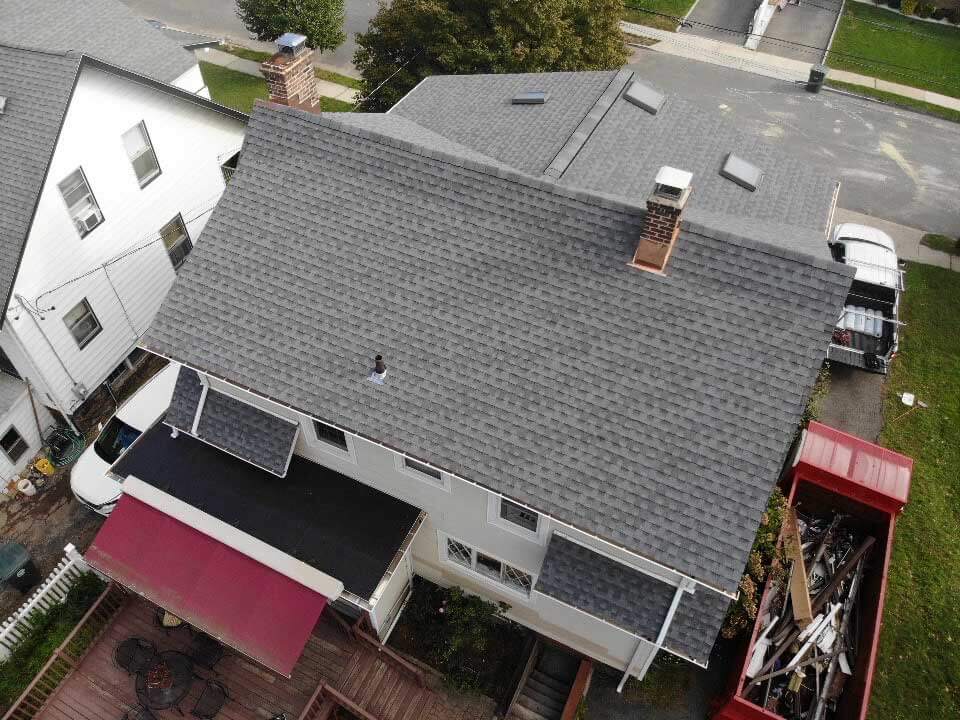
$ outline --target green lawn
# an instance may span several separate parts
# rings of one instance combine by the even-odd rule
[[[960,273],[913,262],[908,265],[902,319],[907,324],[902,333],[899,355],[894,361],[885,392],[885,426],[880,438],[883,445],[916,459],[909,503],[897,526],[880,651],[870,713],[871,720],[919,720],[960,717],[960,611],[956,595],[960,584],[960,311]],[[897,394],[909,390],[930,406],[907,414]]]
[[[320,68],[315,68],[315,74],[320,79],[346,86],[355,89],[361,89],[361,81],[355,78],[339,73],[333,71]],[[257,62],[263,62],[271,58],[271,53],[254,50],[240,46],[230,45],[226,45],[219,48],[223,51],[241,58]]]
[[[920,243],[932,249],[954,255],[960,255],[960,239],[940,234],[928,233],[923,236]]]
[[[624,5],[623,20],[634,23],[671,31],[675,31],[681,20],[694,4],[695,0],[625,0]],[[654,12],[644,12],[645,9]]]
[[[272,57],[272,53],[254,50],[240,46],[232,45],[222,45],[219,49],[240,58],[257,62],[264,62]]]
[[[832,67],[953,96],[960,97],[960,30],[957,26],[926,23],[857,2],[848,2],[826,62]]]
[[[242,73],[209,63],[200,62],[201,71],[214,101],[250,114],[257,99],[267,100],[268,94],[265,79]],[[324,97],[321,101],[321,110],[325,112],[351,112],[354,104]]]
[[[833,80],[828,77],[826,81],[827,85],[856,94],[873,98],[891,104],[954,122],[960,123],[960,111],[955,110],[930,103],[866,86],[854,84]]]

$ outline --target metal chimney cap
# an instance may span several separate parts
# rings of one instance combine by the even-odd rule
[[[276,40],[276,44],[281,53],[295,54],[305,47],[307,39],[305,35],[289,32],[282,35]]]
[[[693,175],[692,173],[667,166],[663,166],[659,170],[655,179],[655,184],[678,189],[681,191],[688,189],[691,185]]]

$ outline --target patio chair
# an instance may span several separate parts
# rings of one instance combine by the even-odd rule
[[[220,711],[229,697],[228,693],[224,685],[216,681],[208,680],[205,684],[203,689],[195,704],[191,714],[195,717],[205,720],[213,720]]]
[[[158,606],[155,611],[154,616],[154,623],[156,627],[163,631],[166,635],[170,635],[171,631],[185,629],[192,634],[192,629],[188,623],[162,608]]]
[[[114,653],[115,662],[129,674],[134,675],[144,671],[156,663],[160,657],[155,644],[141,638],[131,637],[119,643]]]
[[[215,665],[221,660],[224,654],[224,648],[219,642],[210,636],[204,633],[197,633],[193,639],[188,653],[192,660],[198,665],[209,670],[213,670]]]

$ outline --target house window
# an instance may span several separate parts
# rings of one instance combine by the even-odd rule
[[[416,461],[407,457],[403,457],[403,464],[405,468],[427,476],[439,482],[442,482],[442,472],[427,465]]]
[[[531,510],[529,510],[505,498],[501,498],[499,514],[500,518],[531,532],[536,533],[538,529],[539,519],[539,514]]]
[[[64,321],[81,350],[99,334],[102,328],[88,301],[84,298],[64,316]]]
[[[16,463],[19,459],[26,452],[28,448],[27,444],[15,427],[11,427],[0,439],[0,447],[12,463]]]
[[[331,426],[315,420],[313,421],[314,431],[317,439],[341,449],[348,452],[347,438],[344,432]]]
[[[533,578],[531,574],[510,565],[500,560],[450,537],[446,537],[445,541],[446,557],[449,561],[473,571],[489,579],[524,595],[529,596],[533,583]]]
[[[58,186],[71,217],[81,238],[84,237],[103,222],[103,216],[81,168],[79,168],[63,179]]]
[[[174,269],[179,269],[191,251],[193,246],[181,214],[177,214],[174,218],[161,228],[160,235]]]
[[[160,168],[144,122],[140,122],[122,135],[123,143],[141,188],[144,187],[161,174]]]

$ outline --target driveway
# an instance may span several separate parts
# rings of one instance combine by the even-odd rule
[[[830,385],[818,420],[827,425],[875,443],[883,426],[883,389],[886,376],[861,370],[831,362],[830,371]]]
[[[819,63],[828,44],[839,12],[842,5],[842,0],[811,0],[811,2],[801,1],[800,5],[788,5],[782,10],[775,13],[758,48],[759,51],[814,64]]]
[[[699,0],[687,18],[687,22],[680,32],[730,43],[741,45],[745,42],[750,23],[758,5],[758,0]]]

